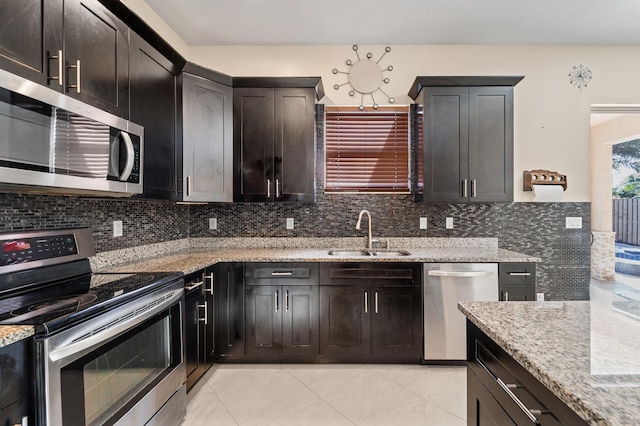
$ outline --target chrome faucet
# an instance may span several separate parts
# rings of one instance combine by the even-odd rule
[[[371,215],[369,211],[365,209],[360,212],[358,218],[355,228],[356,230],[360,230],[361,228],[361,222],[363,214],[367,213],[368,219],[368,234],[367,249],[372,252],[372,220]]]

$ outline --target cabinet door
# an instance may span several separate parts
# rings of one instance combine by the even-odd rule
[[[282,332],[283,355],[287,357],[291,356],[296,357],[306,357],[311,360],[315,358],[319,353],[319,290],[318,286],[284,286],[282,288],[284,299],[284,306]]]
[[[516,425],[507,412],[498,402],[489,391],[476,376],[474,372],[469,369],[467,371],[467,425],[482,426],[501,426]]]
[[[470,87],[469,92],[469,158],[470,200],[480,202],[513,202],[513,87]]]
[[[421,291],[420,286],[400,286],[396,287],[372,287],[373,301],[371,320],[371,326],[372,356],[397,361],[419,361],[422,349],[422,324]]]
[[[274,88],[235,88],[234,93],[233,107],[234,113],[234,128],[233,132],[234,142],[234,201],[273,201],[275,192],[273,152],[274,130]]]
[[[165,199],[177,199],[178,193],[176,167],[177,163],[176,104],[176,76],[177,72],[172,63],[135,33],[131,33],[130,66],[130,89],[131,93],[130,110],[130,120],[144,126],[144,167],[143,180],[144,190],[143,197]]]
[[[203,321],[204,315],[202,307],[204,304],[204,294],[200,297],[191,299],[185,305],[185,359],[187,379],[187,389],[191,388],[202,375],[206,369],[206,365],[204,353],[205,336],[204,331],[205,326]]]
[[[500,285],[500,301],[536,301],[535,288],[531,286],[518,286]]]
[[[246,325],[246,355],[254,357],[263,357],[267,360],[271,360],[282,355],[282,312],[284,308],[283,304],[282,289],[280,286],[246,286],[245,295]]]
[[[25,339],[0,348],[0,361],[2,365],[0,380],[0,425],[21,425],[23,417],[31,417],[34,415],[30,411],[34,405],[31,400],[32,392],[32,385],[33,355],[32,353],[33,339]]]
[[[468,126],[469,116],[469,91],[467,87],[430,87],[423,89],[424,115],[423,178],[425,202],[463,202],[468,200],[469,190],[468,160],[469,130]]]
[[[274,180],[275,201],[291,201],[314,202],[314,153],[315,149],[314,142],[314,89],[302,88],[280,88],[275,90],[275,102],[274,117],[275,121],[274,134]]]
[[[216,278],[214,292],[216,295],[216,330],[215,335],[217,342],[215,346],[217,353],[220,357],[241,358],[244,354],[244,295],[242,279],[242,264],[226,263],[218,264],[218,272]]]
[[[96,0],[64,0],[64,22],[66,93],[80,100],[117,115],[128,118],[129,114],[129,98],[128,27]]]
[[[366,286],[320,286],[320,311],[321,315],[320,338],[321,355],[333,362],[369,360],[371,349],[370,314],[370,288]]]
[[[0,67],[3,69],[26,78],[39,84],[47,86],[57,91],[62,91],[63,79],[58,79],[60,66],[63,60],[59,55],[59,51],[63,51],[63,0],[0,0]]]
[[[184,201],[233,202],[233,182],[232,95],[232,88],[194,75],[184,74],[183,81],[183,195]]]
[[[217,297],[215,290],[218,271],[217,266],[206,269],[204,275],[204,288],[207,314],[206,315],[207,321],[205,325],[205,361],[208,367],[213,364],[217,355],[216,346],[216,338],[215,333],[217,325],[216,311]]]

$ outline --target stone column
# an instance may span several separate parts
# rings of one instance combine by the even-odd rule
[[[615,232],[610,232],[592,231],[593,239],[591,250],[591,276],[596,279],[610,281],[615,280]]]

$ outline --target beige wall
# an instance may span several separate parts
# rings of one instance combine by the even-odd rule
[[[392,47],[391,52],[381,61],[382,65],[394,65],[394,71],[386,74],[391,80],[385,91],[402,103],[409,103],[407,92],[417,75],[524,75],[525,79],[515,89],[514,201],[531,201],[533,195],[522,191],[522,171],[537,168],[554,170],[567,175],[568,187],[563,201],[577,202],[590,201],[590,104],[640,104],[640,87],[637,83],[637,71],[640,67],[640,46],[465,46],[405,45]],[[346,86],[336,92],[332,85],[346,81],[345,75],[332,75],[332,68],[346,70],[345,59],[356,59],[350,45],[334,46],[178,46],[182,54],[193,62],[233,76],[321,76],[329,99],[324,102],[339,104],[356,104],[360,100],[348,97]],[[582,91],[569,84],[568,75],[573,65],[581,63],[589,66],[593,72],[593,82]],[[123,0],[125,4],[144,4],[135,11],[150,23],[162,35],[172,33],[155,13],[141,0]],[[378,59],[384,51],[384,45],[376,46],[361,46],[360,53],[370,52]]]

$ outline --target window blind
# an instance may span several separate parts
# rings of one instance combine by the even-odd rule
[[[391,107],[379,107],[378,109],[361,111],[356,107],[326,106],[325,132],[326,168],[325,192],[379,192],[406,193],[410,191],[409,153],[409,106]]]

